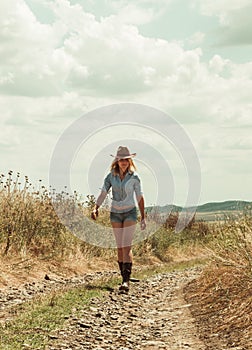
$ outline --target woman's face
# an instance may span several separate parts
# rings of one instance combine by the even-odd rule
[[[121,159],[118,161],[119,169],[124,172],[127,170],[127,169],[129,165],[129,160],[127,159]]]

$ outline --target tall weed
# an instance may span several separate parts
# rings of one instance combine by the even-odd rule
[[[0,199],[0,240],[3,254],[7,255],[10,250],[17,252],[21,252],[25,255],[28,250],[36,254],[43,254],[48,253],[48,248],[52,251],[56,250],[62,237],[66,233],[64,227],[59,220],[52,205],[49,191],[39,181],[39,185],[36,190],[29,181],[27,176],[22,183],[19,172],[13,180],[12,171],[10,171],[6,180],[3,174],[1,176]]]
[[[234,220],[229,220],[219,225],[215,225],[213,229],[214,233],[214,238],[211,243],[210,247],[215,261],[220,264],[242,270],[243,273],[247,274],[252,275],[252,217],[246,214]]]

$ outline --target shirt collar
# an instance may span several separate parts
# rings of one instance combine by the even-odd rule
[[[125,176],[130,175],[134,174],[132,173],[134,172],[130,170],[128,171],[127,172]],[[112,174],[118,176],[120,175],[118,174]]]

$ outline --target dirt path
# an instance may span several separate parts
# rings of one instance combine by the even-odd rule
[[[104,293],[102,298],[93,298],[89,307],[83,305],[83,309],[73,310],[71,315],[65,322],[62,328],[47,334],[48,346],[43,350],[79,350],[84,349],[89,350],[154,350],[159,349],[180,350],[184,349],[201,350],[245,350],[249,347],[228,347],[217,334],[211,334],[211,328],[207,321],[202,324],[194,319],[190,311],[192,307],[185,300],[185,292],[187,285],[201,274],[201,268],[194,267],[179,271],[158,274],[131,284],[129,295],[118,294],[118,287]],[[106,271],[104,272],[86,273],[81,276],[68,278],[62,277],[53,278],[49,276],[37,281],[26,283],[18,287],[11,287],[0,291],[0,323],[4,323],[16,317],[16,306],[30,300],[39,295],[46,295],[63,288],[90,287],[101,281],[107,281],[114,277],[118,277],[118,271]],[[209,330],[209,335],[205,336],[206,326]],[[197,307],[197,303],[193,303],[193,311]]]
[[[184,349],[202,350],[207,349],[198,336],[196,328],[188,306],[185,301],[183,295],[183,289],[185,285],[199,274],[199,270],[194,268],[179,272],[173,272],[154,276],[136,283],[131,283],[131,288],[128,295],[119,295],[117,289],[105,295],[103,299],[94,299],[90,308],[81,310],[82,316],[78,318],[73,314],[67,321],[63,329],[50,334],[50,344],[47,349],[53,350],[80,349],[113,350],[114,349],[119,350],[142,349],[146,350],[163,349],[175,350]]]
[[[36,296],[44,296],[51,293],[55,291],[61,290],[66,287],[69,288],[75,288],[79,286],[84,286],[93,283],[97,280],[98,282],[101,278],[105,280],[109,279],[118,274],[114,271],[115,272],[105,271],[101,272],[86,273],[81,276],[76,276],[67,278],[53,275],[49,274],[48,276],[46,273],[45,277],[32,282],[28,282],[17,286],[11,286],[0,291],[0,324],[4,324],[6,322],[11,320],[16,314],[16,306],[25,302],[33,300]]]

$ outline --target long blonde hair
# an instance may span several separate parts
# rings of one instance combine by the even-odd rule
[[[118,175],[119,173],[119,167],[118,160],[114,160],[111,165],[110,169],[113,174],[114,175]],[[128,171],[133,173],[136,169],[136,167],[132,159],[130,158],[128,158],[129,164],[127,171],[128,169]]]

